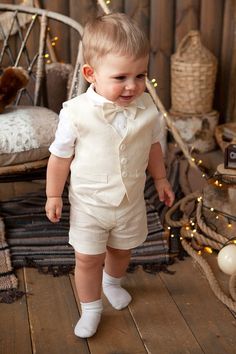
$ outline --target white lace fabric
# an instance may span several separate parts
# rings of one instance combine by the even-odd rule
[[[58,123],[58,115],[54,112],[44,107],[24,106],[7,108],[0,116],[0,166],[6,166],[12,164],[28,162],[44,158],[49,155],[48,147],[49,147],[53,140]]]

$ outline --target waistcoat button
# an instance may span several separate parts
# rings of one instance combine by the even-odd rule
[[[128,175],[129,174],[125,171],[122,172],[122,177],[127,177]]]
[[[127,164],[127,158],[121,158],[121,164],[123,165]]]
[[[120,150],[123,151],[126,149],[126,145],[125,144],[121,144],[120,146]]]

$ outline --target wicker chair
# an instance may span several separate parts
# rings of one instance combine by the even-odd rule
[[[40,156],[33,154],[39,150],[37,146],[29,147],[23,146],[12,154],[12,151],[6,151],[1,147],[9,145],[14,137],[10,137],[8,142],[2,141],[7,137],[3,136],[4,126],[8,120],[9,114],[13,115],[13,123],[9,129],[12,136],[18,128],[12,129],[12,125],[18,122],[27,111],[27,119],[24,118],[24,124],[31,124],[30,131],[34,130],[36,123],[41,125],[36,130],[43,136],[48,138],[50,122],[49,115],[53,116],[55,126],[56,115],[52,110],[46,109],[48,107],[47,76],[46,63],[47,51],[52,58],[54,52],[49,37],[48,29],[55,21],[60,23],[67,27],[73,36],[73,48],[77,48],[71,73],[69,83],[67,99],[71,98],[80,93],[85,89],[85,83],[80,75],[81,55],[80,42],[83,28],[79,23],[68,17],[57,13],[41,9],[19,5],[14,5],[0,4],[0,70],[10,66],[17,67],[22,67],[28,72],[29,78],[29,82],[26,88],[20,90],[12,107],[8,107],[0,116],[0,181],[4,182],[24,180],[30,180],[44,178],[48,156],[48,146],[43,147],[44,154]],[[43,124],[39,123],[39,117],[45,120]],[[32,148],[33,155],[26,150]],[[4,23],[1,22],[1,16]]]

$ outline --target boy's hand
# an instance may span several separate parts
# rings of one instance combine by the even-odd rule
[[[173,204],[175,197],[174,192],[173,194],[172,188],[170,184],[166,178],[161,178],[163,179],[154,179],[155,186],[159,196],[160,201],[164,202],[168,207],[171,207]]]
[[[61,197],[48,197],[47,200],[45,207],[46,214],[48,218],[51,222],[56,223],[60,221],[62,210],[63,203]]]

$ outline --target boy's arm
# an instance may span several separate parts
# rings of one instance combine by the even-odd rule
[[[148,170],[154,180],[158,180],[166,178],[166,170],[164,162],[162,150],[161,146],[159,142],[152,144],[151,149],[149,155]]]
[[[173,204],[174,200],[174,194],[172,190],[172,188],[167,179],[166,174],[166,170],[163,157],[161,146],[159,142],[152,144],[151,149],[149,155],[148,170],[151,176],[153,177],[155,185],[156,188],[159,196],[160,201],[164,201],[167,206],[171,206]]]
[[[47,171],[46,190],[47,200],[45,208],[48,217],[50,221],[54,222],[58,222],[60,220],[62,208],[62,198],[61,198],[66,181],[69,174],[72,158],[61,158],[56,156],[52,154],[49,159],[48,164]]]
[[[67,178],[69,174],[72,158],[64,158],[58,157],[52,154],[51,155],[48,162],[47,170],[47,174],[46,193],[47,197],[61,197]]]

